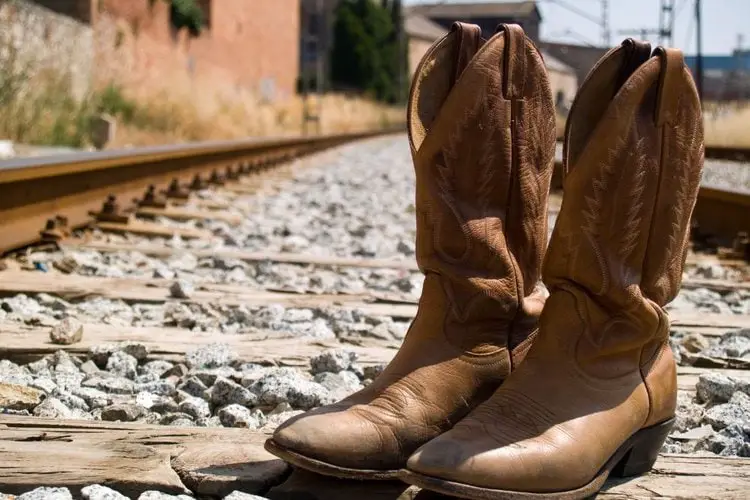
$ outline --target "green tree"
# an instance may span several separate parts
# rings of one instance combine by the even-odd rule
[[[390,59],[391,74],[395,85],[396,93],[395,97],[398,102],[404,102],[408,89],[408,75],[409,71],[408,62],[408,45],[405,30],[403,11],[402,0],[391,0],[390,12],[393,29],[393,33],[390,43],[391,52]]]
[[[186,27],[193,36],[197,36],[201,34],[205,21],[203,11],[195,0],[171,0],[170,11],[171,22],[176,29],[180,29]]]
[[[342,0],[335,11],[334,40],[331,55],[331,80],[335,86],[357,89],[370,94],[377,99],[394,103],[398,96],[397,82],[392,67],[394,28],[390,11],[372,0]]]

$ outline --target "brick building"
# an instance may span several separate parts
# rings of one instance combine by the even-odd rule
[[[115,60],[123,61],[130,86],[172,85],[191,86],[196,81],[211,82],[213,87],[224,87],[229,93],[233,88],[253,91],[269,101],[294,94],[299,70],[299,0],[197,0],[204,13],[206,26],[198,37],[190,37],[186,31],[176,32],[170,21],[170,7],[168,2],[151,0],[34,0],[39,4],[92,25],[101,34],[114,31],[114,40],[103,41],[106,37],[100,36],[100,60],[102,64]]]

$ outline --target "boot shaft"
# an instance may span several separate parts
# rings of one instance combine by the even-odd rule
[[[451,300],[457,318],[488,314],[489,309],[507,318],[513,318],[525,298],[533,293],[538,284],[547,231],[547,199],[554,159],[555,127],[553,104],[548,80],[540,54],[518,25],[500,26],[498,34],[487,41],[482,40],[478,26],[456,23],[446,37],[435,44],[423,59],[413,81],[408,113],[409,135],[417,178],[417,259],[422,271],[439,275]]]
[[[551,240],[544,267],[544,282],[551,288],[573,284],[607,310],[643,319],[643,307],[663,306],[678,293],[687,250],[690,218],[697,197],[703,161],[703,129],[700,103],[693,80],[679,50],[658,48],[649,58],[649,45],[626,40],[621,46],[609,52],[591,72],[582,86],[568,118],[564,152],[565,175],[563,204]]]

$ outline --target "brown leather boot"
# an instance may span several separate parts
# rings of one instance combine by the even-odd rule
[[[586,79],[573,106],[566,133],[564,199],[544,263],[544,280],[550,291],[540,322],[540,333],[522,365],[512,373],[495,394],[449,431],[419,449],[409,460],[402,479],[427,489],[461,497],[484,500],[517,498],[572,499],[585,498],[597,492],[609,475],[628,476],[649,471],[671,427],[676,407],[676,368],[668,342],[669,322],[662,307],[674,298],[680,288],[691,215],[697,196],[703,161],[703,136],[701,108],[693,81],[679,50],[658,48],[649,59],[649,46],[629,40],[603,58]]]
[[[425,276],[418,312],[396,357],[371,385],[338,403],[311,411],[283,424],[266,444],[268,450],[294,465],[320,473],[346,478],[373,479],[395,478],[413,450],[448,429],[491,394],[524,357],[536,332],[547,289],[540,284],[541,263],[547,240],[547,199],[554,157],[555,126],[551,93],[541,56],[518,25],[508,25],[486,43],[481,39],[479,26],[456,23],[448,35],[432,47],[421,63],[412,86],[408,114],[409,135],[416,172],[417,260]]]

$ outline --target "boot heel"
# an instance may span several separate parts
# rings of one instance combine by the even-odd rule
[[[617,477],[628,477],[643,474],[651,470],[658,456],[659,452],[671,430],[674,423],[674,418],[653,426],[640,430],[630,439],[630,448],[613,469],[611,475]]]

